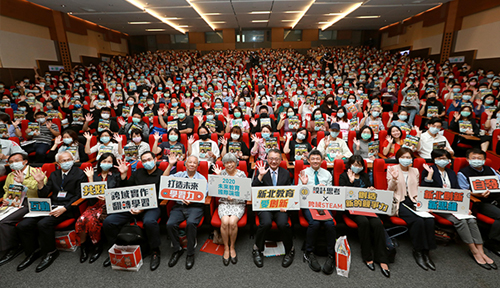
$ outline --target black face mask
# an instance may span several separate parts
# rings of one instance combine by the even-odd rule
[[[268,114],[267,113],[263,113],[259,115],[261,116],[259,117],[264,118],[268,118]]]
[[[211,134],[205,134],[203,135],[199,135],[200,140],[205,140],[209,139],[210,135]]]
[[[433,102],[437,99],[435,97],[431,97],[427,99],[429,102]]]

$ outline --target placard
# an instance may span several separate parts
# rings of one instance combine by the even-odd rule
[[[338,210],[342,211],[346,209],[344,208],[345,198],[345,187],[325,186],[304,185],[299,187],[300,195],[300,208],[311,209],[317,209]]]
[[[454,57],[449,57],[450,64],[451,63],[461,63],[465,62],[465,56],[456,56]]]
[[[171,176],[162,176],[160,183],[160,189],[159,198],[162,199],[182,201],[183,200],[187,201],[194,202],[204,203],[207,190],[207,181],[203,179],[179,178]]]
[[[345,194],[345,209],[349,210],[391,215],[392,213],[393,192],[385,190],[374,190],[363,188],[356,188],[346,187]]]
[[[247,200],[251,200],[252,193],[251,186],[252,178],[246,178],[227,176],[213,175],[209,175],[208,184],[208,195],[214,197],[219,197],[226,198],[230,196],[235,199]]]
[[[28,201],[29,213],[23,216],[26,218],[27,217],[34,217],[49,216],[49,214],[52,210],[51,203],[51,199],[49,198],[28,198]]]
[[[107,188],[107,181],[102,181],[100,182],[89,182],[81,183],[81,192],[82,198],[97,198],[97,196],[105,196],[105,192]]]
[[[157,208],[158,207],[157,202],[156,189],[154,184],[150,184],[148,185],[144,185],[110,189],[105,189],[106,205],[107,213],[110,214],[130,211],[133,208],[141,210]]]
[[[500,192],[500,185],[499,180],[497,176],[479,176],[475,177],[469,177],[470,185],[473,194],[474,193],[483,193],[487,191],[488,190],[492,193],[496,193]]]
[[[253,211],[274,211],[279,210],[283,208],[287,210],[300,210],[299,186],[267,186],[265,187],[252,187],[252,203]]]
[[[468,214],[470,202],[470,190],[437,188],[431,187],[419,187],[416,208],[417,206],[417,211],[425,211],[447,213]]]

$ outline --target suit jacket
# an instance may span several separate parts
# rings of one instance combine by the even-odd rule
[[[394,191],[394,194],[392,215],[399,215],[399,203],[405,199],[406,191],[406,183],[405,178],[399,164],[398,165],[388,166],[386,175],[388,183],[388,191]],[[408,194],[412,201],[416,203],[418,194],[418,188],[420,179],[419,172],[418,168],[409,167],[408,174]],[[390,171],[395,170],[394,169],[398,170],[399,174],[397,179],[394,179]]]
[[[440,188],[442,188],[443,184],[440,172],[438,171],[438,167],[435,165],[431,166],[431,167],[434,171],[432,179],[434,181],[430,182],[425,181],[425,179],[428,175],[428,171],[424,169],[422,173],[421,184],[421,186]],[[453,170],[449,168],[445,168],[445,171],[450,181],[451,188],[454,189],[460,189],[460,187],[458,183],[458,179],[456,174]]]
[[[48,198],[50,193],[52,192],[52,195],[50,196],[52,205],[64,206],[68,212],[69,211],[72,203],[79,199],[81,195],[81,182],[87,182],[87,178],[84,172],[80,168],[73,166],[69,171],[67,175],[64,180],[62,187],[66,193],[65,197],[58,197],[59,191],[61,191],[62,175],[62,170],[58,169],[51,174],[43,188],[38,191],[39,197],[44,198]]]
[[[278,173],[277,186],[285,186],[290,185],[292,184],[292,180],[290,177],[289,171],[280,167],[277,168]],[[273,184],[271,174],[271,169],[269,169],[269,171],[263,176],[262,181],[263,182],[259,181],[258,176],[258,171],[254,171],[257,173],[254,177],[252,182],[252,186],[273,186]]]

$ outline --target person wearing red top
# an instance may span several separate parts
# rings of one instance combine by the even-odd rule
[[[394,158],[397,151],[400,149],[403,142],[402,136],[403,134],[400,128],[396,126],[391,126],[388,131],[388,134],[381,147],[382,147],[382,153],[385,157],[390,158]]]

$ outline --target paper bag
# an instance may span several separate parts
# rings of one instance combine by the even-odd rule
[[[138,272],[143,263],[141,251],[139,245],[121,246],[115,244],[109,249],[109,253],[112,269],[117,270],[135,271]]]
[[[337,239],[335,246],[336,258],[336,264],[337,274],[341,276],[348,277],[349,269],[350,269],[351,257],[351,253],[349,245],[346,236],[342,236]]]
[[[78,247],[77,244],[76,238],[76,234],[75,230],[70,230],[72,231],[56,231],[55,234],[56,248],[61,251],[68,251],[72,252],[76,251]]]

